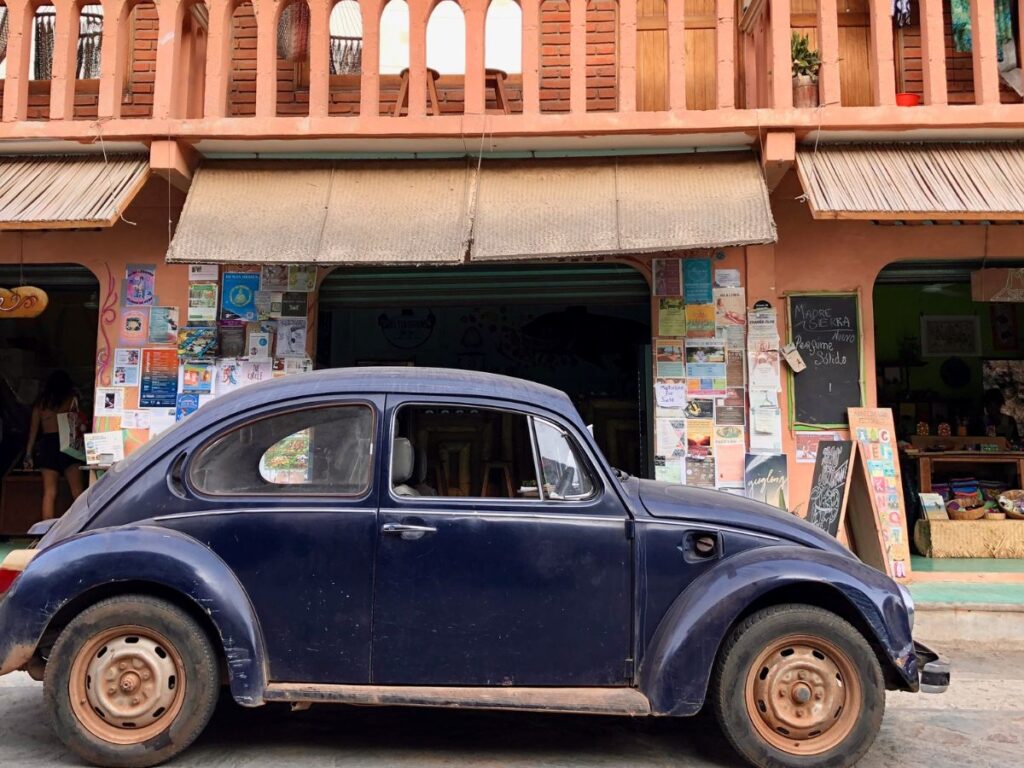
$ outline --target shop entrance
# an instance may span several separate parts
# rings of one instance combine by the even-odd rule
[[[69,373],[79,395],[79,405],[86,414],[92,413],[99,306],[99,285],[94,275],[82,266],[62,265],[0,265],[0,286],[9,290],[23,284],[43,289],[49,298],[46,308],[37,318],[0,317],[0,513],[0,536],[24,532],[28,525],[39,519],[42,489],[39,473],[21,471],[27,439],[32,406],[48,376],[57,369]],[[63,512],[71,499],[62,480],[57,502],[57,513]]]
[[[911,531],[917,518],[925,516],[920,493],[937,493],[949,510],[936,509],[935,514],[956,519],[983,518],[987,510],[998,516],[997,502],[1001,492],[1024,488],[1024,303],[983,301],[977,292],[972,294],[972,275],[982,268],[982,262],[913,262],[890,266],[881,272],[873,290],[878,406],[892,409],[904,450],[901,456]],[[1020,269],[1024,263],[989,262],[984,266]]]
[[[434,366],[493,372],[524,378],[562,389],[569,394],[586,423],[594,425],[594,436],[612,464],[635,475],[649,475],[650,349],[650,290],[644,277],[630,266],[611,264],[546,264],[413,269],[340,269],[331,273],[320,286],[316,368],[370,365]]]

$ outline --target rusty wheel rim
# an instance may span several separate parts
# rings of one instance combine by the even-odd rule
[[[129,745],[142,743],[164,731],[180,712],[183,703],[185,688],[184,666],[179,653],[165,637],[149,629],[128,625],[105,630],[88,641],[77,654],[72,665],[69,693],[72,710],[81,725],[95,737],[112,744]]]
[[[749,718],[760,736],[771,746],[791,755],[816,755],[829,751],[844,741],[856,724],[861,707],[862,695],[860,680],[849,657],[834,644],[820,637],[794,634],[779,639],[759,654],[748,673],[745,688],[745,702]]]

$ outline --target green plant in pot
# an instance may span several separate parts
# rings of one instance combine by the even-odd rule
[[[794,106],[798,108],[817,107],[819,102],[818,95],[818,73],[821,63],[819,51],[811,49],[808,36],[793,32],[791,40],[791,49],[793,84],[793,98]]]

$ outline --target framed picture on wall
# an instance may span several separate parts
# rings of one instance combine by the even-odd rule
[[[981,354],[981,338],[979,317],[972,315],[943,316],[921,315],[921,339],[922,357],[978,356]]]

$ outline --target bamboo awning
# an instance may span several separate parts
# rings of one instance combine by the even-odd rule
[[[840,144],[801,148],[797,156],[798,174],[815,219],[917,220],[1024,220],[1024,143],[993,142],[989,143]]]
[[[468,261],[501,261],[652,252],[775,242],[776,232],[766,189],[757,160],[750,152],[619,158],[502,160],[366,161],[211,163],[197,171],[166,259],[172,262],[269,263],[310,263],[364,265],[458,264]]]
[[[150,174],[148,157],[138,155],[110,156],[89,155],[85,156],[13,156],[0,158],[0,229],[63,229],[108,227],[113,225],[144,185]]]

